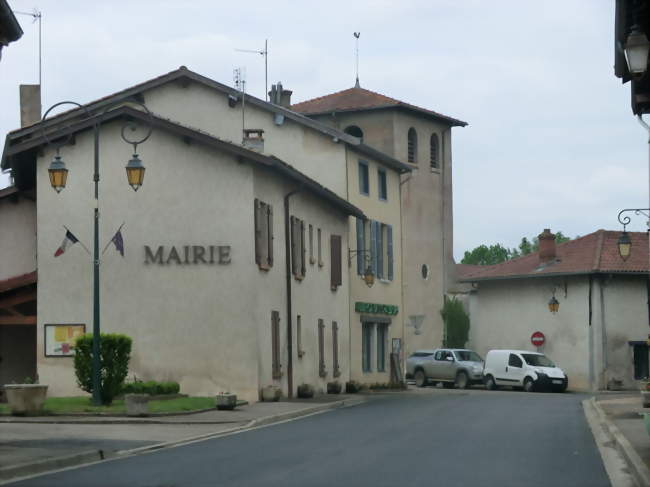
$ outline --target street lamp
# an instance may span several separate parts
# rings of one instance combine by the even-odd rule
[[[624,49],[629,72],[634,75],[644,74],[647,69],[648,59],[648,55],[650,51],[650,43],[646,35],[642,32],[637,24],[634,24],[628,37]]]
[[[631,209],[624,209],[619,212],[618,216],[618,220],[623,226],[623,230],[617,242],[619,255],[623,261],[627,260],[631,254],[632,242],[628,233],[626,230],[626,226],[630,223],[631,219],[629,216],[623,216],[624,213],[629,212],[633,212],[637,215],[643,215],[647,218],[650,218],[650,208],[635,208]]]
[[[99,138],[102,119],[108,110],[126,102],[118,102],[107,107],[96,119],[93,126],[94,138],[94,196],[95,200],[94,209],[94,245],[93,268],[93,346],[92,379],[93,389],[92,400],[95,405],[101,405],[100,329],[99,244],[99,207],[98,203],[99,195]],[[148,132],[141,139],[131,140],[126,135],[126,128],[136,131],[137,125],[132,121],[128,121],[122,126],[121,137],[125,142],[132,145],[134,149],[133,157],[126,165],[127,180],[130,186],[136,191],[140,188],[143,182],[145,168],[137,154],[137,146],[147,140],[152,132],[152,123],[148,127]],[[70,141],[71,134],[66,139],[56,145],[56,154],[48,169],[50,182],[54,190],[59,193],[65,188],[66,184],[68,171],[59,153],[61,147]],[[88,118],[92,116],[87,107],[72,101],[64,101],[51,106],[43,116],[41,122],[45,121],[48,114],[54,109],[62,105],[73,105],[83,110]],[[127,103],[134,103],[142,107],[151,120],[151,113],[144,104],[134,100],[128,100]],[[43,127],[43,136],[48,144],[52,144],[45,132],[45,127]]]
[[[362,277],[363,280],[370,289],[374,285],[375,279],[374,273],[372,269],[371,263],[371,259],[372,259],[370,250],[360,249],[348,249],[348,265],[351,266],[353,256],[359,254],[363,256],[364,262],[366,265],[364,273]]]

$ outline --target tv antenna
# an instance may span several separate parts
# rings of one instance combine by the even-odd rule
[[[236,49],[234,51],[241,52],[252,53],[259,54],[264,56],[265,66],[265,101],[268,101],[268,39],[265,40],[264,48],[261,50]]]
[[[359,80],[359,42],[360,32],[354,32],[353,34],[355,38],[356,50],[356,80],[355,87],[358,88],[360,87]]]
[[[39,33],[38,32],[39,40],[38,54],[39,60],[39,86],[42,85],[42,12],[35,8],[34,8],[32,12],[14,11],[13,12],[20,15],[31,16],[33,19],[32,23],[38,21]]]
[[[246,70],[242,67],[238,67],[233,70],[233,79],[235,87],[241,94],[242,108],[242,135],[245,128],[245,106],[246,84]]]

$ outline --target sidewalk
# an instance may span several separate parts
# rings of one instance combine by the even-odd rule
[[[261,402],[237,407],[234,411],[211,410],[198,413],[141,418],[131,418],[123,416],[59,416],[25,417],[0,416],[0,484],[10,479],[104,459],[161,448],[198,439],[211,437],[282,421],[339,407],[355,405],[366,401],[366,397],[359,395],[322,395],[310,400],[296,400],[277,402]]]
[[[607,428],[617,448],[626,461],[631,472],[634,476],[638,484],[643,486],[650,485],[650,437],[646,431],[642,412],[650,413],[650,408],[643,408],[641,404],[641,396],[637,393],[618,393],[616,394],[600,394],[595,397],[593,403],[598,414]]]

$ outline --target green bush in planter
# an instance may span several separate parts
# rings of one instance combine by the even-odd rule
[[[121,392],[125,394],[135,393],[136,394],[163,395],[169,395],[178,394],[180,390],[180,385],[176,382],[164,382],[148,381],[144,382],[136,379],[134,382],[123,383]]]
[[[121,392],[123,382],[127,375],[132,345],[132,338],[122,334],[101,333],[100,338],[100,366],[101,402],[106,405],[111,404],[113,398]],[[86,334],[77,338],[75,345],[74,365],[78,386],[83,390],[89,393],[93,392],[92,370],[93,352],[93,334]]]

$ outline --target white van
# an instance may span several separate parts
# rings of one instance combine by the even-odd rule
[[[543,354],[535,352],[516,350],[490,350],[487,354],[483,372],[484,382],[488,390],[493,390],[501,386],[521,387],[528,392],[549,388],[558,392],[564,392],[568,385],[568,378],[565,373]]]

